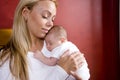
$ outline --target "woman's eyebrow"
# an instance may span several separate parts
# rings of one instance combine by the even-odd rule
[[[50,11],[46,10],[43,11],[43,12],[48,14],[49,16],[52,15]]]

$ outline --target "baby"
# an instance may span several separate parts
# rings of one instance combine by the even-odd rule
[[[45,64],[50,65],[48,66],[53,66],[57,64],[57,62],[62,54],[66,51],[69,50],[71,54],[72,53],[80,50],[71,42],[67,40],[67,34],[65,30],[62,26],[57,25],[53,27],[48,33],[45,38],[44,45],[42,50],[40,53],[39,51],[34,55],[35,57],[36,58]],[[82,67],[83,67],[84,69],[84,65],[87,65],[86,59],[83,65],[81,68],[76,71],[78,75],[82,76],[84,73],[82,73]]]

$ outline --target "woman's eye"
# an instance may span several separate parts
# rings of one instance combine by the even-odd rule
[[[46,19],[47,19],[47,16],[41,16]]]

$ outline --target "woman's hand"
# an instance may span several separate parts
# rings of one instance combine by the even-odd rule
[[[84,58],[83,54],[82,54],[79,52],[75,52],[71,54],[70,54],[69,50],[65,52],[64,53],[60,58],[58,62],[58,65],[64,69],[68,74],[70,74],[75,75],[70,72],[73,71],[73,72],[77,70],[81,67],[84,62],[85,58]]]
[[[76,79],[77,80],[82,80],[82,78],[75,72],[71,71],[71,73],[70,71],[71,75],[75,77]]]

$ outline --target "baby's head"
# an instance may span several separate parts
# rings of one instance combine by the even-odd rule
[[[46,36],[45,38],[47,49],[51,51],[52,50],[56,47],[60,45],[66,41],[67,41],[67,32],[66,31],[62,26],[58,25],[54,25],[50,30]]]

